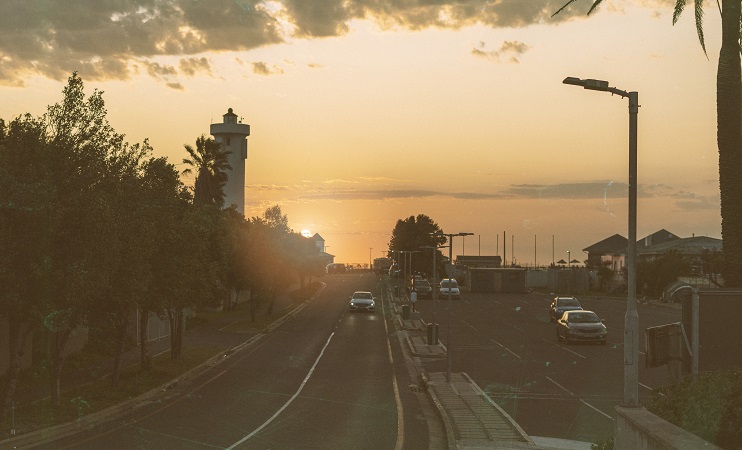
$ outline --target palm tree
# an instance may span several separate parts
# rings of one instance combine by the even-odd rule
[[[213,205],[223,207],[225,194],[224,189],[227,179],[227,170],[231,170],[228,159],[229,152],[224,150],[221,143],[201,135],[196,141],[196,149],[186,143],[184,147],[191,157],[183,159],[183,163],[190,166],[181,172],[186,175],[192,173],[192,169],[196,169],[197,173],[194,185],[194,205]]]
[[[742,69],[741,64],[742,44],[742,0],[716,0],[722,19],[722,39],[717,72],[717,142],[719,154],[719,168],[724,265],[723,271],[726,287],[742,287],[742,179],[738,176],[742,169]],[[702,49],[706,53],[703,29],[703,0],[693,0],[697,32]],[[677,22],[685,7],[687,0],[676,0],[673,16],[673,25]],[[603,0],[594,0],[588,14],[589,15]],[[556,15],[576,0],[570,0],[553,15]]]

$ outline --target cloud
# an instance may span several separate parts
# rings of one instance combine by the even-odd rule
[[[372,0],[276,0],[268,2],[264,0],[77,0],[55,1],[31,0],[7,0],[0,3],[0,85],[22,86],[24,78],[31,75],[39,75],[62,81],[75,70],[86,78],[126,80],[137,73],[137,65],[143,60],[153,61],[162,56],[182,57],[179,69],[186,76],[210,71],[209,66],[195,56],[208,52],[243,51],[286,41],[289,34],[305,39],[345,35],[352,20],[373,20],[383,27],[416,30],[434,27],[455,29],[475,24],[483,24],[494,28],[523,27],[538,23],[556,23],[584,15],[591,1],[577,2],[554,18],[550,17],[566,0],[416,0],[394,1]],[[514,59],[519,54],[517,46],[498,49]],[[155,78],[168,83],[159,72],[155,71]]]
[[[257,74],[266,76],[271,75],[283,74],[284,72],[282,69],[274,65],[270,66],[264,62],[253,62],[252,64],[253,68],[253,72]]]
[[[179,64],[179,68],[182,73],[188,76],[194,76],[199,73],[211,74],[211,69],[209,60],[204,57],[199,58],[184,58],[180,60]]]
[[[483,42],[480,42],[478,47],[473,48],[471,52],[473,55],[498,62],[506,62],[519,63],[517,56],[524,54],[530,47],[526,44],[518,41],[504,41],[499,50],[485,51],[484,48],[487,45]]]

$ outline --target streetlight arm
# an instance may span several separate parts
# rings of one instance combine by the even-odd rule
[[[584,89],[608,92],[621,96],[622,98],[629,96],[628,92],[610,86],[608,81],[592,79],[580,79],[576,77],[567,77],[563,80],[563,84],[574,85],[583,87]]]

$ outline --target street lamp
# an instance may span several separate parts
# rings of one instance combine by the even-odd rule
[[[372,264],[372,252],[373,248],[369,248],[369,269],[371,270],[373,269]]]
[[[447,351],[447,371],[446,380],[450,385],[451,379],[451,350],[452,350],[450,333],[451,327],[451,289],[450,282],[449,280],[448,299],[448,317],[446,341]],[[450,281],[453,275],[452,248],[453,246],[452,238],[456,236],[462,236],[473,235],[473,233],[463,232],[452,234],[443,233],[439,231],[435,234],[442,236],[447,236],[449,244],[448,246],[449,250],[449,256],[447,276]]]
[[[432,331],[431,338],[433,345],[437,345],[438,341],[438,334],[436,317],[437,303],[437,291],[436,287],[437,279],[437,269],[436,256],[439,248],[445,248],[449,246],[439,246],[424,246],[420,248],[433,250],[433,280],[432,299],[433,303],[432,320]]]
[[[568,255],[568,259],[567,260],[568,264],[568,268],[572,267],[571,266],[571,254],[569,250],[567,251]]]
[[[625,316],[624,339],[624,406],[639,406],[638,389],[638,339],[639,329],[636,293],[636,226],[637,204],[637,137],[638,91],[627,92],[610,86],[607,81],[591,79],[581,79],[574,77],[568,77],[563,80],[563,84],[581,86],[585,89],[609,92],[623,98],[628,97],[629,105],[629,169],[628,182],[629,186],[628,249],[627,261],[628,281],[627,308]]]

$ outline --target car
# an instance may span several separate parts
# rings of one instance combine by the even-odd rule
[[[389,268],[388,273],[388,275],[391,276],[397,276],[399,273],[400,275],[400,269],[398,265],[394,264]]]
[[[346,268],[345,264],[341,263],[331,263],[326,266],[326,273],[329,275],[339,273],[344,273],[346,272]]]
[[[450,279],[445,279],[441,280],[439,290],[441,296],[448,297],[450,292],[452,298],[460,298],[460,291],[459,286],[456,279],[452,279],[448,278]]]
[[[350,305],[349,303],[350,312],[375,312],[375,299],[372,293],[367,291],[357,291],[353,293],[350,299]]]
[[[419,281],[425,280],[421,275],[417,274],[415,274],[410,278],[408,279],[407,286],[408,291],[410,291],[414,290],[415,284]]]
[[[581,310],[583,309],[577,298],[573,297],[555,297],[550,306],[550,322],[556,322],[560,318],[565,311],[577,310]]]
[[[413,291],[417,293],[417,299],[426,298],[432,298],[432,288],[429,282],[425,279],[421,279],[416,281],[414,285]]]
[[[596,313],[586,310],[572,310],[564,312],[557,322],[557,340],[569,343],[573,341],[591,341],[598,342],[602,345],[606,345],[607,329],[603,322]]]

